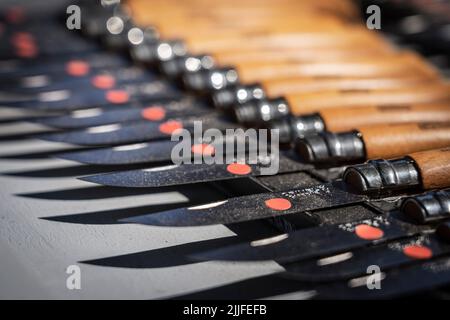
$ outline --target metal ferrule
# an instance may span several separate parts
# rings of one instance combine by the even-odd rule
[[[400,207],[400,211],[407,216],[422,224],[445,219],[450,218],[450,189],[431,192],[425,194],[406,198],[402,203]]]
[[[183,82],[186,87],[190,90],[202,92],[209,92],[222,89],[236,84],[238,83],[238,75],[236,70],[230,67],[225,67],[221,68],[215,68],[208,70],[201,70],[197,72],[186,73],[182,77]]]
[[[221,110],[229,110],[234,107],[248,102],[252,100],[259,100],[265,98],[265,94],[263,88],[259,84],[241,85],[240,84],[235,86],[223,89],[216,92],[212,95],[212,99],[215,107]]]
[[[371,194],[389,193],[393,191],[397,191],[418,188],[420,185],[420,179],[418,171],[415,166],[414,161],[408,157],[392,160],[371,160],[364,164],[356,165],[347,168],[343,175],[343,179],[348,185],[358,193]]]
[[[177,58],[186,55],[187,50],[184,42],[180,40],[158,41],[153,40],[155,39],[145,39],[141,44],[132,46],[130,48],[130,53],[133,59],[138,62],[148,64],[153,64],[162,62]]]
[[[234,111],[237,121],[243,124],[248,125],[253,125],[258,126],[266,124],[270,121],[279,120],[284,118],[290,114],[290,112],[288,104],[284,98],[253,100],[246,103],[241,106],[236,106]]]
[[[103,35],[102,40],[106,47],[113,50],[121,50],[128,49],[131,44],[128,37],[128,31],[136,26],[134,24],[131,20],[127,20],[129,21],[126,21],[122,32],[118,34],[113,34],[108,32]]]
[[[120,18],[125,24],[131,20],[129,13],[122,9],[121,5],[113,5],[105,7],[98,4],[96,5],[92,5],[82,6],[82,11],[84,15],[81,21],[82,25],[81,31],[88,36],[94,38],[99,38],[110,34],[107,29],[106,24],[108,19],[114,16]]]
[[[365,160],[365,154],[364,143],[359,132],[355,131],[341,133],[323,132],[316,134],[310,135],[297,139],[295,143],[295,149],[304,161],[310,163],[328,163],[330,164],[360,161]],[[313,126],[314,122],[310,124]]]
[[[201,70],[208,70],[214,67],[215,63],[212,57],[208,55],[185,55],[187,56],[178,57],[162,62],[160,66],[162,72],[167,76],[171,78],[177,78],[183,74],[188,73],[197,72]]]
[[[316,134],[325,130],[325,124],[318,113],[299,117],[288,117],[282,120],[274,122],[270,125],[270,129],[279,130],[280,143],[289,143],[294,142],[297,138],[301,138],[312,134]]]

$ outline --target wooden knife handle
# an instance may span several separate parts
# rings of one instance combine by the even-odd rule
[[[292,94],[283,96],[288,102],[292,112],[295,115],[301,115],[306,113],[317,112],[330,108],[343,107],[385,106],[389,106],[411,104],[419,104],[441,102],[450,100],[450,84],[431,84],[393,90],[375,90],[367,92],[352,92],[339,94],[335,92],[322,92],[311,94]]]
[[[363,92],[369,90],[394,89],[407,88],[413,86],[436,83],[438,83],[442,80],[437,75],[433,77],[424,75],[420,74],[408,74],[391,77],[357,78],[359,77],[335,78],[299,78],[277,79],[267,80],[261,83],[268,97],[277,97],[288,94],[305,93],[312,93],[333,90],[339,91],[343,93],[348,92]]]
[[[440,149],[414,153],[407,155],[413,159],[419,172],[422,185],[424,189],[430,189],[445,188],[450,186],[450,147]]]
[[[327,130],[332,132],[345,131],[356,129],[362,126],[367,126],[388,124],[417,123],[450,122],[450,102],[445,103],[389,106],[376,106],[326,109],[321,111],[320,115],[324,123]]]
[[[252,37],[244,35],[234,34],[229,37],[214,37],[201,35],[194,37],[183,37],[191,53],[199,53],[234,52],[239,52],[243,50],[259,50],[261,51],[277,49],[282,50],[286,48],[295,48],[299,50],[306,48],[320,48],[325,50],[329,48],[338,48],[361,47],[370,48],[383,46],[382,40],[372,39],[371,37],[361,36],[357,33],[343,37],[338,33],[308,32],[295,32],[290,34],[276,33],[266,36],[256,36]]]
[[[220,65],[233,65],[237,63],[247,63],[252,64],[256,61],[260,61],[276,63],[284,61],[289,62],[331,61],[352,61],[352,59],[363,57],[374,57],[379,58],[391,56],[398,52],[389,47],[373,47],[368,48],[364,47],[351,50],[347,48],[331,48],[328,50],[318,50],[314,48],[306,48],[302,50],[295,48],[276,49],[266,50],[244,50],[237,52],[216,52],[213,56],[214,60]],[[295,82],[297,80],[295,79],[286,79],[278,86],[281,90],[291,82]],[[277,85],[277,83],[271,83],[266,85],[268,90]],[[268,95],[275,95],[267,91]]]
[[[446,147],[450,146],[450,123],[416,124],[387,125],[363,127],[358,128],[364,142],[367,159],[385,158],[386,159],[397,157],[415,152]]]

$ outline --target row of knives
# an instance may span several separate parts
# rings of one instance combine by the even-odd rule
[[[275,260],[286,269],[275,277],[288,280],[302,298],[380,298],[397,297],[442,287],[450,281],[450,85],[440,71],[409,47],[439,58],[434,61],[445,70],[448,62],[448,22],[439,15],[448,7],[436,0],[441,9],[423,13],[420,1],[363,1],[364,6],[374,3],[393,15],[385,22],[390,35],[403,46],[397,47],[376,31],[367,29],[354,1],[216,1],[196,0],[190,1],[132,0],[125,3],[102,4],[91,1],[78,1],[82,13],[81,30],[67,30],[64,25],[64,14],[49,17],[40,12],[30,16],[21,7],[12,7],[0,14],[0,104],[15,110],[21,115],[1,122],[29,121],[46,127],[45,132],[25,136],[72,145],[66,152],[57,152],[57,157],[100,168],[101,173],[79,178],[97,185],[132,188],[151,188],[174,187],[196,183],[207,184],[224,192],[224,198],[212,203],[206,199],[198,205],[125,218],[119,222],[166,227],[201,226],[224,224],[231,228],[236,224],[257,221],[271,226],[256,237],[231,246],[222,246],[191,256],[193,261],[250,261]],[[224,164],[186,163],[172,164],[172,151],[178,142],[169,139],[180,127],[193,133],[195,121],[201,121],[203,129],[269,128],[278,130],[281,145],[278,174],[271,176],[262,175],[273,157],[239,158]],[[205,157],[228,144],[225,139],[212,142],[194,140],[186,161]],[[381,290],[369,290],[367,268],[372,265],[380,267]],[[207,290],[203,295],[191,295],[183,298],[216,297]]]

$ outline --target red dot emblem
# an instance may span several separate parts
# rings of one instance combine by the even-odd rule
[[[141,115],[144,119],[151,121],[159,121],[164,119],[166,114],[165,109],[159,106],[151,106],[153,107],[148,107],[142,110]]]
[[[19,47],[30,47],[31,45],[35,45],[34,39],[32,35],[26,32],[16,32],[11,38],[11,43],[16,46]]]
[[[97,75],[92,78],[91,82],[94,87],[101,89],[110,89],[114,87],[116,83],[115,79],[113,76],[107,75]]]
[[[17,48],[16,51],[16,55],[21,58],[33,58],[37,56],[38,55],[38,51],[37,47],[33,46],[25,48],[26,47]]]
[[[122,90],[111,90],[107,92],[106,93],[106,100],[111,103],[114,104],[121,104],[125,103],[129,101],[129,95],[126,91]]]
[[[212,145],[206,144],[194,144],[191,148],[192,153],[195,154],[209,156],[213,155],[215,153],[215,149]]]
[[[78,60],[74,60],[69,62],[68,62],[66,66],[66,71],[69,75],[78,77],[87,75],[89,73],[90,69],[90,68],[89,64],[84,61]]]
[[[289,200],[282,198],[274,198],[265,201],[265,205],[269,208],[274,210],[281,211],[287,210],[291,208],[292,206],[291,202]]]
[[[411,246],[407,246],[403,249],[403,253],[407,256],[414,259],[428,259],[432,257],[433,255],[432,250],[427,247],[419,245],[409,245]]]
[[[366,224],[362,224],[355,227],[355,234],[360,238],[366,240],[376,240],[381,238],[384,236],[384,232],[380,229]]]
[[[163,123],[159,126],[159,130],[160,132],[165,134],[170,135],[176,131],[182,129],[183,127],[181,122],[173,120],[171,120]]]
[[[232,163],[227,166],[227,171],[233,174],[238,175],[246,175],[250,173],[251,173],[252,169],[249,165],[245,164],[237,163]]]

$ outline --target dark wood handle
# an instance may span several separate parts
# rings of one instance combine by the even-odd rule
[[[417,105],[406,105],[379,107],[374,106],[345,108],[335,108],[323,110],[320,113],[321,117],[325,124],[327,130],[335,132],[342,131],[346,131],[359,128],[363,126],[367,126],[388,124],[419,123],[442,122],[440,123],[450,122],[450,102],[446,103],[427,104]]]
[[[409,157],[414,160],[419,171],[420,176],[423,188],[426,189],[445,188],[450,186],[450,148],[444,148],[442,149],[420,152],[410,154]]]
[[[390,125],[372,126],[359,128],[365,147],[367,159],[383,158],[388,159],[406,155],[411,153],[450,146],[450,123],[441,123],[439,124],[412,124]]]

